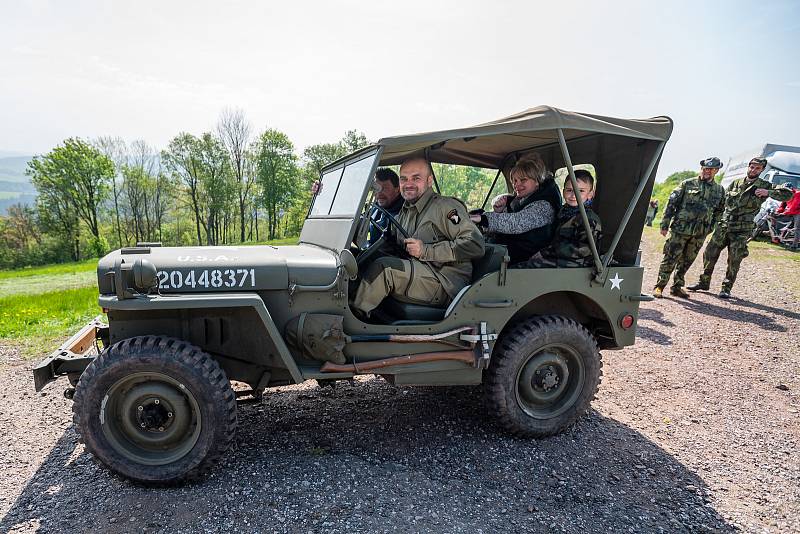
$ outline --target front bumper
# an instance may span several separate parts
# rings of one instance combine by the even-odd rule
[[[33,369],[34,385],[37,392],[59,376],[76,373],[80,374],[97,355],[85,355],[95,345],[98,338],[108,343],[108,325],[102,322],[101,316],[98,316],[78,331],[56,350],[36,365]]]

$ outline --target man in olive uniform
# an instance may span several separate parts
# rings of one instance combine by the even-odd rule
[[[664,256],[659,269],[658,278],[653,293],[653,297],[660,298],[674,269],[673,284],[669,293],[686,299],[690,296],[683,288],[685,274],[693,263],[707,235],[722,212],[724,193],[724,189],[713,180],[722,165],[719,158],[713,157],[701,161],[701,174],[694,178],[685,180],[671,192],[661,223],[661,234],[666,236],[669,229],[670,235],[663,248]]]
[[[728,247],[728,256],[726,276],[723,281],[719,297],[727,299],[735,282],[741,262],[749,254],[747,242],[753,228],[753,220],[765,198],[769,197],[779,201],[789,200],[792,194],[791,190],[782,186],[774,188],[772,184],[758,177],[768,162],[763,158],[753,158],[749,163],[747,176],[736,180],[729,185],[724,198],[724,211],[705,250],[703,257],[704,271],[698,283],[688,287],[691,291],[708,290],[715,265],[723,248]]]
[[[464,287],[470,282],[472,273],[472,259],[482,257],[484,253],[484,242],[481,233],[471,220],[463,203],[452,197],[440,196],[432,190],[433,176],[430,164],[423,158],[414,158],[405,161],[400,168],[400,187],[404,202],[397,219],[411,237],[404,239],[399,235],[395,235],[397,243],[408,255],[408,259],[389,256],[381,257],[370,265],[359,285],[352,307],[368,316],[388,295],[405,302],[444,307]]]

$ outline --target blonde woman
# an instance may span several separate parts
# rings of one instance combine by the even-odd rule
[[[491,236],[490,242],[507,245],[512,264],[526,260],[550,243],[553,235],[555,218],[561,204],[561,197],[557,186],[539,154],[534,153],[524,157],[512,168],[510,173],[514,194],[507,200],[504,212],[489,212],[471,215],[471,219]]]

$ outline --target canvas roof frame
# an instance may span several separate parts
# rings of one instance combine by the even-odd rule
[[[604,235],[604,248],[592,242],[594,266],[597,278],[607,268],[621,242],[619,262],[632,264],[638,251],[641,229],[629,231],[629,227],[643,226],[644,214],[654,180],[656,168],[673,128],[672,120],[664,116],[641,120],[620,119],[570,112],[546,106],[540,106],[499,120],[467,128],[384,138],[376,143],[327,166],[323,172],[367,150],[381,149],[380,165],[398,164],[410,157],[421,156],[433,163],[457,164],[497,169],[508,178],[508,172],[519,156],[532,151],[540,152],[551,170],[564,165],[577,193],[571,152],[577,153],[579,163],[592,163],[602,181],[598,195],[609,196],[601,204],[603,222],[616,229],[610,243]],[[630,201],[622,212],[618,199],[630,196]],[[579,201],[582,222],[588,229],[588,219]],[[611,153],[598,170],[597,161],[602,159],[605,150]],[[635,174],[635,181],[622,183]],[[641,219],[642,225],[628,223],[635,222]],[[599,248],[605,249],[601,259]],[[586,153],[600,155],[593,158]]]

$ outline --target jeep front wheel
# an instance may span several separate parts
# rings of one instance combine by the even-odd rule
[[[573,320],[559,316],[540,316],[523,321],[504,334],[495,350],[486,378],[486,393],[489,409],[504,427],[517,436],[542,437],[559,433],[571,425],[588,409],[600,382],[602,362],[594,337],[582,326]]]
[[[221,458],[232,442],[237,424],[235,395],[224,372],[212,357],[198,348],[180,340],[158,336],[142,336],[120,341],[99,355],[82,374],[76,388],[73,408],[75,425],[87,449],[103,464],[120,475],[138,482],[156,484],[176,483],[202,476]]]

